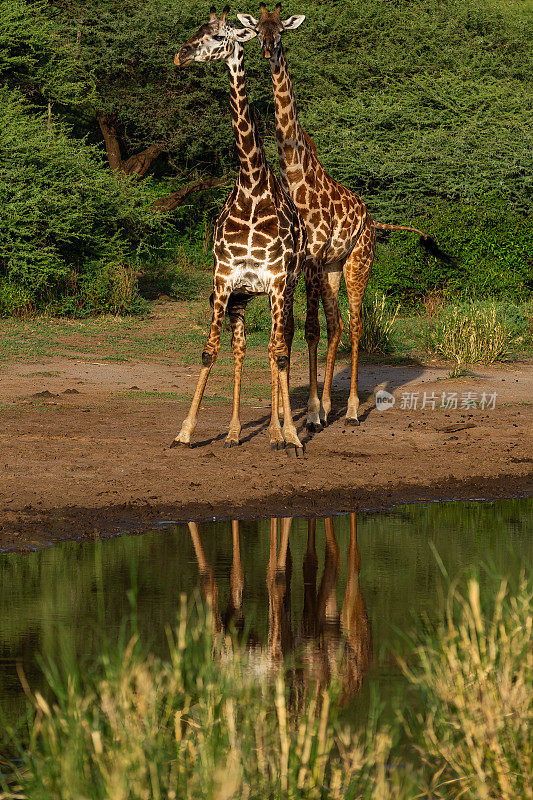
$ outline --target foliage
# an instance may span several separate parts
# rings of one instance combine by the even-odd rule
[[[18,93],[4,89],[0,93],[0,232],[0,311],[4,313],[19,312],[22,307],[51,307],[54,311],[73,312],[78,309],[124,311],[137,304],[134,266],[140,241],[147,226],[157,224],[140,190],[125,180],[117,180],[104,169],[96,150],[69,137],[67,131],[56,122],[48,130],[44,116],[35,114]]]
[[[530,14],[472,0],[409,0],[400,4],[392,2],[343,0],[333,4],[299,3],[298,11],[307,13],[306,21],[291,38],[289,57],[305,126],[314,138],[321,158],[334,176],[360,193],[374,216],[384,222],[400,222],[424,210],[434,197],[472,201],[479,195],[499,191],[519,210],[530,209],[532,164],[531,123],[532,28]]]
[[[0,0],[0,78],[3,84],[21,89],[28,95],[36,99],[35,95],[46,101],[57,100],[63,103],[76,105],[84,99],[89,99],[91,92],[91,80],[82,80],[77,61],[75,44],[67,42],[60,34],[59,27],[46,17],[48,4],[43,0],[34,0],[30,3],[19,0]]]
[[[450,256],[449,262],[436,258],[420,246],[415,235],[397,232],[391,235],[388,245],[379,249],[371,280],[371,287],[405,303],[413,303],[430,292],[439,291],[445,298],[486,297],[511,297],[519,299],[533,292],[533,217],[513,212],[506,200],[497,196],[479,197],[475,204],[438,202],[410,223],[434,237],[443,251]]]
[[[2,112],[15,117],[2,123],[10,133],[3,144],[0,193],[7,194],[16,223],[7,222],[12,244],[0,244],[1,313],[26,313],[54,300],[51,310],[61,311],[65,294],[65,310],[108,307],[104,288],[87,293],[85,287],[97,273],[115,275],[117,263],[133,275],[136,269],[166,273],[160,285],[172,287],[169,265],[152,263],[165,248],[164,227],[187,228],[189,241],[203,252],[226,189],[211,191],[172,214],[172,223],[164,216],[146,243],[147,203],[177,190],[196,172],[233,177],[237,165],[229,114],[227,68],[222,64],[193,65],[178,71],[173,65],[174,52],[208,17],[208,2],[159,0],[75,0],[71,2],[0,0],[0,78],[4,84]],[[420,252],[412,236],[393,234],[389,248],[381,251],[372,280],[372,290],[409,303],[436,288],[455,298],[467,295],[524,297],[532,292],[531,170],[531,29],[528,10],[502,0],[408,0],[400,5],[389,0],[338,0],[334,4],[303,1],[285,12],[306,13],[305,24],[284,39],[303,123],[316,142],[321,159],[331,174],[361,194],[374,218],[392,222],[418,221],[456,261],[446,265]],[[103,113],[115,120],[123,157],[156,144],[162,152],[152,164],[153,179],[142,189],[119,180],[114,189],[96,153],[105,154],[98,119]],[[255,41],[245,48],[249,95],[272,161],[276,163],[271,77]],[[82,213],[72,211],[81,176],[91,197],[78,255],[71,236],[67,258],[58,228],[78,225]],[[28,199],[28,176],[36,180],[35,198]],[[239,10],[257,13],[257,3],[247,0]],[[8,105],[6,89],[19,92],[32,106],[15,95]],[[11,185],[22,187],[15,209]],[[22,218],[20,237],[12,232]]]

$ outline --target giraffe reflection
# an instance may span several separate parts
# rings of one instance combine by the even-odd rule
[[[361,562],[357,541],[357,521],[355,513],[350,515],[350,534],[347,555],[347,579],[341,611],[337,603],[337,585],[341,562],[341,556],[332,518],[325,518],[325,550],[324,567],[318,587],[318,559],[316,549],[316,518],[308,521],[307,545],[302,565],[304,594],[302,618],[299,626],[293,628],[291,612],[291,582],[293,565],[290,546],[291,518],[271,518],[270,529],[269,557],[266,573],[268,597],[268,640],[265,647],[252,636],[248,638],[248,647],[257,660],[272,670],[278,669],[284,658],[292,654],[301,666],[296,672],[306,688],[313,682],[326,686],[335,675],[342,684],[341,702],[345,702],[358,692],[371,661],[372,653],[371,629],[359,582]],[[188,523],[199,569],[202,592],[212,613],[215,629],[220,632],[232,625],[240,632],[244,627],[243,611],[244,571],[240,555],[239,521],[232,521],[232,558],[229,600],[225,615],[220,614],[217,582],[206,558],[197,523]]]

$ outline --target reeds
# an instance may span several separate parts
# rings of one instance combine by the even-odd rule
[[[390,754],[390,736],[380,731],[375,740],[337,725],[335,707],[341,687],[312,691],[298,707],[290,701],[291,689],[282,670],[275,679],[249,668],[249,656],[228,639],[218,639],[207,616],[194,619],[184,600],[177,629],[168,632],[169,656],[165,661],[144,653],[135,636],[123,651],[106,655],[91,674],[61,677],[55,669],[48,674],[54,700],[48,701],[39,692],[32,696],[34,718],[26,744],[19,749],[20,763],[13,765],[10,781],[4,780],[2,800],[18,798],[75,800],[80,798],[124,800],[171,798],[227,800],[238,797],[247,798],[370,798],[378,784],[383,798],[393,798],[384,777]]]
[[[524,577],[517,592],[511,594],[504,580],[497,589],[491,611],[483,614],[478,581],[470,579],[464,596],[454,588],[449,594],[444,621],[435,634],[417,646],[417,666],[413,669],[404,665],[405,676],[420,690],[423,711],[409,727],[411,740],[415,743],[425,767],[429,797],[438,798],[462,798],[476,800],[514,800],[533,797],[533,659],[532,636],[533,618],[531,586]]]
[[[504,581],[494,593],[489,611],[483,612],[478,581],[469,581],[465,593],[451,590],[441,623],[423,639],[416,641],[403,668],[406,679],[420,695],[411,712],[405,707],[392,729],[383,727],[374,713],[368,726],[357,731],[340,721],[338,709],[341,686],[303,690],[294,668],[271,673],[251,668],[249,653],[214,631],[210,616],[183,599],[177,627],[168,631],[169,653],[165,660],[146,653],[135,635],[126,646],[105,653],[95,667],[61,677],[58,668],[48,669],[49,695],[30,694],[33,713],[27,735],[10,765],[0,756],[0,800],[80,800],[139,800],[300,798],[334,800],[396,800],[471,798],[477,800],[512,800],[533,798],[532,683],[532,585],[524,578],[516,592],[510,592]],[[16,736],[7,729],[0,741],[0,753],[13,749]],[[397,748],[402,725],[404,742]]]

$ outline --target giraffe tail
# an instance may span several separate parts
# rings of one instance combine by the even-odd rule
[[[412,226],[408,226],[380,223],[374,221],[375,228],[379,230],[388,230],[411,231],[420,234],[420,245],[431,255],[447,264],[456,264],[456,259],[442,250],[434,239],[422,231]]]
[[[239,293],[237,292],[230,295],[226,309],[226,314],[229,314],[233,310],[237,308],[240,311],[244,311],[248,302],[251,300],[254,295],[243,292]],[[211,308],[214,308],[214,292],[209,296],[209,301]]]

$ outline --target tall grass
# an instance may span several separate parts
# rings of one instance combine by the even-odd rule
[[[122,650],[106,655],[91,674],[60,677],[56,669],[48,672],[53,701],[46,700],[40,692],[31,697],[35,712],[26,747],[19,748],[21,763],[14,765],[10,781],[3,780],[2,800],[18,798],[37,800],[93,798],[124,800],[155,798],[273,798],[352,798],[391,797],[403,777],[390,781],[385,777],[390,758],[391,737],[385,730],[359,736],[338,723],[335,709],[340,690],[313,691],[300,703],[291,702],[292,691],[282,670],[273,679],[250,668],[249,657],[227,639],[218,641],[208,618],[194,620],[184,603],[177,629],[168,632],[169,656],[165,661],[144,653],[136,637]]]
[[[375,293],[364,298],[362,309],[363,328],[359,346],[362,351],[371,354],[389,354],[394,348],[393,330],[400,308],[400,303],[391,306],[384,294]],[[349,329],[350,313],[346,299],[343,303],[341,299],[343,314],[347,319],[347,323],[344,328],[341,339],[341,349],[348,352],[351,348]]]
[[[468,798],[498,800],[532,798],[533,711],[532,584],[524,578],[514,593],[503,582],[493,594],[489,586],[490,609],[484,612],[477,580],[470,581],[464,594],[451,590],[441,623],[422,640],[412,640],[412,651],[402,666],[407,680],[420,696],[414,712],[405,708],[393,731],[384,728],[375,714],[357,733],[343,723],[337,712],[340,686],[303,688],[297,670],[261,671],[243,648],[216,634],[209,616],[183,601],[176,629],[168,631],[169,653],[165,660],[146,653],[136,636],[127,645],[108,650],[95,667],[63,676],[56,667],[48,668],[49,696],[29,692],[33,712],[26,736],[22,740],[8,730],[3,732],[0,752],[19,750],[10,764],[0,757],[0,800],[98,799],[203,798],[313,798],[397,800]],[[399,749],[400,723],[408,736]]]
[[[494,302],[482,303],[474,302],[448,306],[437,312],[434,319],[428,323],[428,350],[451,360],[454,364],[452,375],[460,374],[466,364],[473,363],[491,364],[504,359],[510,349],[512,341],[512,334],[506,319],[499,311],[499,305]]]
[[[470,580],[465,596],[454,589],[449,595],[444,622],[433,638],[427,638],[417,649],[417,666],[410,670],[404,663],[404,671],[410,682],[419,688],[425,712],[419,715],[411,734],[425,763],[431,798],[460,797],[475,800],[514,800],[533,797],[533,658],[532,637],[533,619],[531,586],[523,578],[518,592],[510,593],[505,582],[501,583],[489,613],[482,613],[479,582]]]

